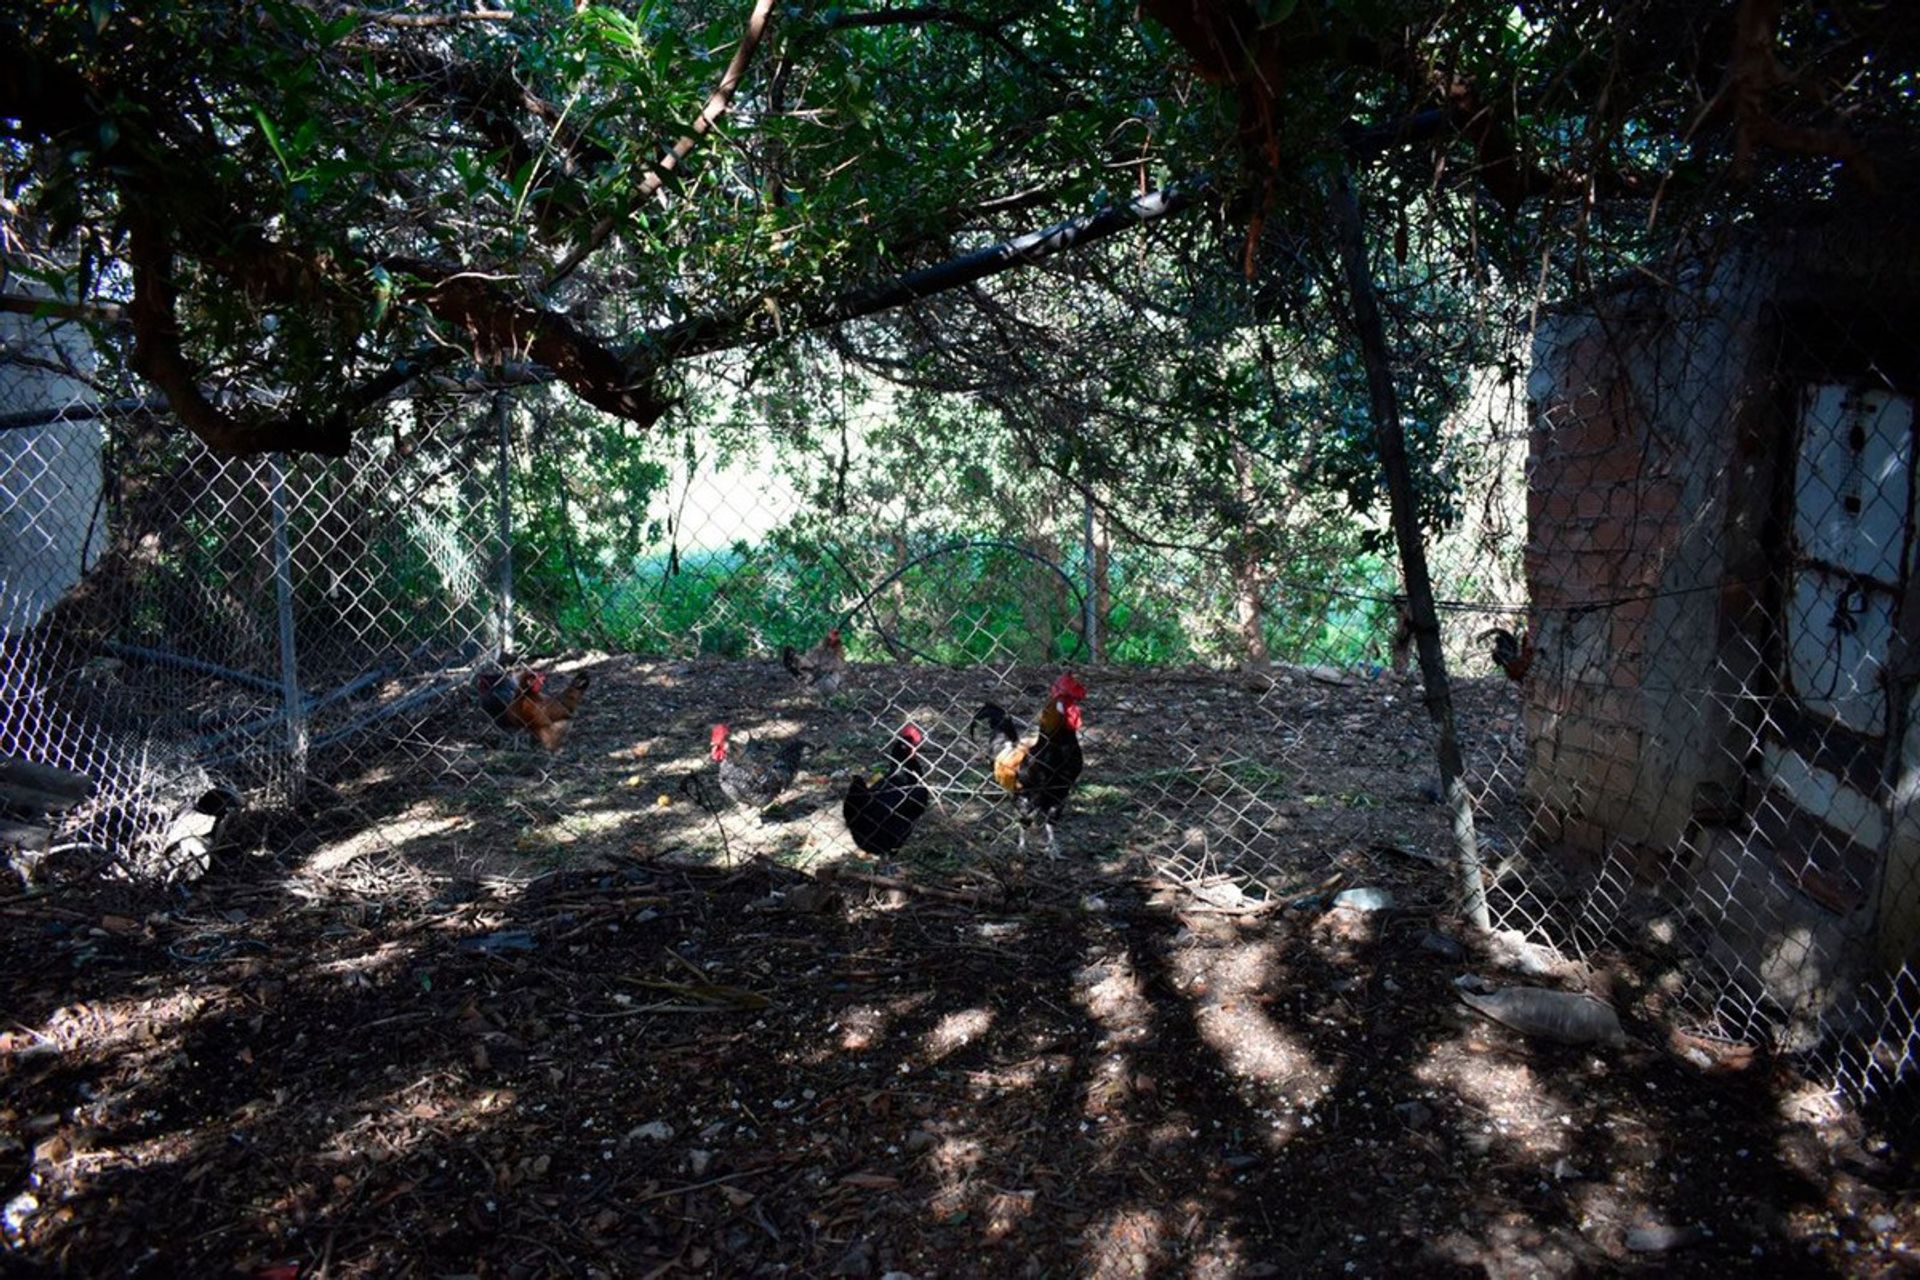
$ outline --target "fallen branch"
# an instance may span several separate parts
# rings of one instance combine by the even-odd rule
[[[778,1167],[774,1164],[768,1164],[717,1177],[701,1182],[678,1187],[662,1189],[636,1197],[625,1202],[629,1205],[645,1203],[723,1184],[734,1180],[768,1172]]]
[[[838,879],[891,889],[968,905],[998,909],[1006,905],[1002,899],[979,894],[940,888],[880,874],[839,871]]]

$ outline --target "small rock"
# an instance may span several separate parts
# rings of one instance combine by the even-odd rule
[[[1431,1108],[1419,1100],[1410,1100],[1396,1104],[1394,1111],[1408,1128],[1416,1130],[1423,1128],[1431,1121],[1433,1113]]]
[[[705,1176],[712,1166],[714,1154],[711,1150],[703,1149],[693,1149],[688,1152],[690,1176],[697,1179]]]
[[[1554,1178],[1559,1181],[1580,1180],[1584,1175],[1569,1159],[1562,1157],[1553,1164],[1551,1171]]]
[[[1459,963],[1465,960],[1466,952],[1462,943],[1448,935],[1434,930],[1426,930],[1421,934],[1418,944],[1421,950],[1433,955],[1447,963]]]
[[[28,1225],[39,1211],[39,1200],[30,1192],[22,1192],[7,1203],[0,1213],[0,1227],[9,1243],[19,1243]]]
[[[910,1152],[917,1152],[925,1150],[935,1145],[938,1140],[937,1135],[925,1129],[917,1129],[908,1134],[904,1142],[905,1149]]]
[[[666,1141],[672,1138],[675,1130],[664,1120],[656,1120],[629,1130],[626,1136],[628,1141],[641,1140]]]
[[[1885,1234],[1890,1233],[1898,1227],[1898,1220],[1890,1214],[1880,1213],[1872,1216],[1868,1221],[1869,1228],[1878,1234]]]
[[[874,1251],[871,1243],[864,1239],[855,1242],[832,1268],[829,1274],[835,1277],[849,1277],[862,1278],[871,1275],[874,1267]]]
[[[1630,1251],[1644,1253],[1661,1253],[1691,1246],[1705,1238],[1706,1234],[1701,1228],[1694,1226],[1676,1228],[1662,1225],[1635,1228],[1628,1232],[1625,1241],[1626,1246]]]

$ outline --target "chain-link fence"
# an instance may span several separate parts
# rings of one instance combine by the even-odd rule
[[[1458,908],[1455,857],[1402,591],[1382,525],[1301,484],[1302,460],[1228,423],[1207,447],[1139,438],[1122,469],[1076,468],[1034,447],[1050,428],[1003,398],[903,392],[837,364],[834,391],[807,405],[743,392],[656,439],[634,438],[532,386],[513,391],[445,385],[390,404],[348,458],[217,458],[150,409],[68,329],[8,316],[0,485],[6,545],[0,723],[9,847],[31,882],[76,875],[195,876],[218,856],[272,855],[300,876],[425,894],[476,874],[526,874],[596,856],[828,862],[866,852],[997,878],[1043,873],[1046,807],[1015,802],[1009,784],[1037,789],[1051,763],[1015,777],[987,703],[1059,739],[1058,675],[1079,678],[1085,767],[1054,832],[1067,858],[1134,867],[1230,912],[1322,903],[1346,887],[1443,920]],[[1471,380],[1431,459],[1457,497],[1429,546],[1495,937],[1522,969],[1578,975],[1711,1068],[1786,1049],[1862,1096],[1913,1074],[1918,836],[1906,814],[1911,735],[1913,371],[1898,307],[1859,306],[1862,289],[1905,279],[1901,263],[1859,263],[1831,233],[1702,259],[1673,281],[1639,277],[1549,314]]]
[[[1916,916],[1920,890],[1910,826],[1912,579],[1915,366],[1908,344],[1913,257],[1844,218],[1699,254],[1674,281],[1637,274],[1541,321],[1533,350],[1526,553],[1528,624],[1507,665],[1524,690],[1527,847],[1495,891],[1498,920],[1575,957],[1614,957],[1660,1011],[1674,1048],[1705,1066],[1744,1065],[1756,1050],[1806,1053],[1858,1094],[1911,1078],[1916,1059]]]

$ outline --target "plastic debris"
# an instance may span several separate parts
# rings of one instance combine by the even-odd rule
[[[1331,897],[1330,906],[1336,909],[1342,908],[1363,913],[1377,912],[1393,909],[1395,899],[1391,891],[1379,888],[1361,887],[1342,891]]]
[[[1617,1047],[1626,1044],[1626,1037],[1614,1009],[1600,1001],[1585,995],[1525,987],[1510,987],[1483,994],[1461,987],[1457,998],[1479,1013],[1527,1035],[1572,1045],[1601,1044]]]
[[[507,951],[531,951],[535,949],[535,940],[528,930],[517,929],[500,931],[461,940],[458,945],[463,950],[492,954]]]

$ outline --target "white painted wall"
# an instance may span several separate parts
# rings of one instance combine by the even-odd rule
[[[102,492],[102,425],[96,418],[78,422],[0,430],[0,630],[18,630],[33,626],[51,605],[72,589],[99,555],[105,534],[99,500]],[[84,382],[60,372],[0,359],[0,418],[91,404],[95,394]],[[22,354],[58,365],[63,359],[84,375],[96,367],[91,341],[77,326],[0,313],[0,354]]]

